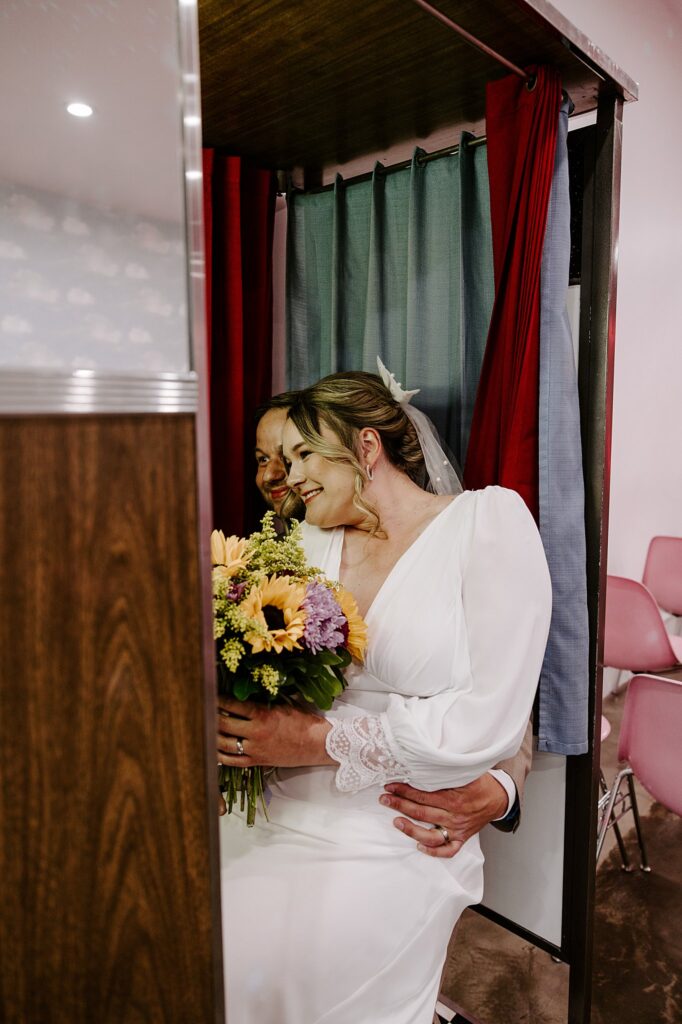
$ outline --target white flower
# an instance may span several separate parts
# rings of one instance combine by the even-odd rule
[[[408,390],[404,390],[399,382],[396,381],[394,374],[387,370],[381,359],[377,356],[377,365],[379,373],[384,384],[387,387],[395,401],[401,404],[407,404],[415,395],[419,393],[420,389]]]

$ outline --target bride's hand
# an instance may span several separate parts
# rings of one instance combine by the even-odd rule
[[[270,766],[279,767],[293,767],[332,764],[337,764],[325,751],[325,737],[331,726],[324,718],[305,710],[290,706],[265,707],[249,701],[242,702],[219,696],[217,720],[217,750],[219,763],[232,767]]]

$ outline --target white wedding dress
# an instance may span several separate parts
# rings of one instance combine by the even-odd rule
[[[221,870],[227,1014],[228,1024],[431,1024],[448,939],[462,910],[482,897],[483,860],[477,836],[469,840],[453,859],[429,858],[391,824],[396,813],[378,803],[385,781],[407,780],[426,791],[465,784],[519,749],[527,725],[547,639],[551,605],[550,579],[538,531],[523,501],[513,491],[494,487],[461,494],[436,516],[395,565],[367,613],[369,644],[365,664],[347,669],[348,688],[333,707],[330,751],[341,765],[280,770],[271,784],[268,823],[261,814],[251,830],[237,813],[221,818]],[[303,525],[307,560],[338,580],[344,529],[325,530]]]

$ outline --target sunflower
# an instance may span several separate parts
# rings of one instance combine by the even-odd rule
[[[283,650],[302,649],[298,641],[303,635],[306,615],[305,609],[301,607],[306,594],[306,585],[293,583],[288,576],[272,576],[261,584],[253,587],[248,595],[240,604],[240,610],[249,618],[258,622],[262,629],[245,634],[244,638],[252,647],[253,654],[273,650],[278,654]]]
[[[214,567],[213,576],[214,581],[220,579],[229,579],[245,567],[249,559],[249,555],[244,556],[248,541],[236,536],[225,537],[222,531],[214,530],[211,535],[211,556]]]
[[[364,655],[367,644],[367,625],[359,613],[357,604],[350,592],[339,586],[334,594],[348,623],[348,636],[346,645],[352,657],[361,662],[364,660]]]

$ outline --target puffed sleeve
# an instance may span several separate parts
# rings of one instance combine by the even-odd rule
[[[527,726],[543,660],[551,616],[551,583],[541,540],[534,521],[522,499],[514,491],[491,486],[472,495],[474,500],[467,544],[463,543],[461,561],[461,596],[468,652],[458,652],[457,662],[468,664],[468,671],[459,673],[452,687],[428,697],[408,697],[392,694],[384,714],[334,723],[326,749],[341,763],[336,782],[339,788],[352,790],[387,781],[402,780],[429,791],[467,784],[519,749]]]
[[[541,540],[534,521],[522,499],[512,490],[494,487],[477,492],[468,550],[463,554],[461,595],[468,641],[469,677],[454,688],[427,698],[391,696],[387,710],[381,717],[388,747],[415,787],[431,790],[466,784],[519,749],[527,726],[543,660],[551,616],[551,583]]]

